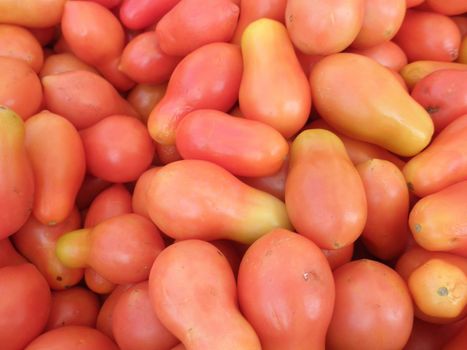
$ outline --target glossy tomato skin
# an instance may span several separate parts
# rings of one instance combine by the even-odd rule
[[[21,229],[12,236],[13,241],[18,250],[30,261],[35,264],[39,271],[43,274],[51,288],[57,290],[62,290],[77,284],[83,276],[83,270],[68,268],[61,263],[57,258],[55,254],[55,247],[58,239],[64,234],[80,227],[80,214],[74,207],[68,217],[63,221],[55,226],[51,226],[40,223],[37,219],[31,216],[21,228]]]
[[[65,326],[82,326],[95,327],[96,321],[100,306],[99,300],[95,294],[87,289],[80,287],[74,287],[69,289],[61,291],[56,291],[52,292],[52,300],[50,313],[46,327],[46,331]]]
[[[348,157],[343,144],[335,134],[323,129],[312,129],[304,131],[297,136],[292,144],[289,169],[285,190],[285,200],[288,214],[293,225],[298,232],[310,239],[321,248],[328,249],[337,249],[352,244],[360,235],[364,227],[367,215],[367,204],[363,185],[357,171]]]
[[[88,71],[78,70],[55,75],[44,76],[42,79],[46,107],[52,112],[62,116],[69,120],[78,130],[90,127],[106,117],[113,115],[120,114],[132,116],[137,116],[137,114],[128,102],[120,96],[118,92],[110,83],[100,76]]]
[[[148,190],[147,210],[152,220],[165,233],[172,238],[180,240],[189,239],[201,239],[205,240],[228,239],[247,244],[252,242],[275,227],[291,228],[286,212],[284,203],[268,193],[257,190],[245,184],[226,170],[221,167],[210,162],[199,160],[183,160],[166,165],[154,174]],[[199,220],[200,215],[204,218],[201,223]]]
[[[239,272],[238,283],[239,303],[246,318],[252,324],[260,339],[263,350],[296,349],[324,349],[326,333],[332,314],[334,302],[334,283],[330,267],[325,257],[319,248],[311,241],[304,237],[293,232],[281,229],[276,229],[263,236],[249,247],[242,260]]]
[[[261,350],[260,342],[252,327],[243,316],[237,306],[237,293],[234,275],[227,260],[222,253],[210,243],[199,240],[185,240],[174,244],[166,248],[159,256],[153,265],[149,279],[149,296],[155,312],[161,323],[191,350],[214,349],[237,350],[237,349],[254,350]],[[225,315],[222,322],[219,322],[219,313]],[[186,303],[186,300],[197,300],[192,303]]]
[[[32,165],[35,179],[35,195],[33,211],[34,216],[43,224],[52,225],[59,223],[66,219],[74,207],[75,199],[84,178],[86,163],[83,144],[77,130],[67,119],[47,111],[43,111],[27,120],[25,124],[25,146]]]
[[[137,83],[148,84],[157,84],[166,83],[169,79],[173,71],[182,58],[174,55],[170,55],[162,51],[158,38],[155,32],[149,31],[140,34],[133,38],[126,46],[123,51],[118,68],[122,72]]]
[[[24,350],[59,350],[63,349],[72,350],[79,350],[83,349],[83,343],[86,344],[86,350],[118,350],[118,348],[112,340],[100,332],[93,328],[82,326],[67,326],[57,328],[42,334],[27,346]]]
[[[272,175],[280,169],[288,152],[288,144],[281,134],[273,128],[257,121],[240,118],[235,118],[225,113],[214,110],[197,110],[186,115],[184,119],[180,122],[176,132],[176,147],[184,159],[198,159],[210,161],[223,167],[235,175],[244,176],[261,176]]]
[[[405,249],[410,232],[407,222],[409,214],[409,192],[403,175],[401,171],[397,166],[390,162],[385,160],[373,159],[357,165],[357,169],[363,182],[368,205],[368,211],[367,220],[362,235],[362,239],[369,252],[379,259],[390,260],[398,257]]]
[[[0,106],[0,172],[2,175],[0,179],[0,240],[9,236],[19,229],[27,220],[32,210],[34,194],[34,182],[32,168],[25,149],[24,142],[24,124],[21,118],[11,110],[3,106]]]
[[[241,45],[244,63],[244,69],[239,94],[239,106],[245,118],[260,121],[273,127],[281,133],[285,138],[289,138],[298,132],[304,125],[309,116],[311,107],[310,89],[305,75],[302,70],[289,37],[285,26],[277,21],[263,18],[250,23],[243,33]],[[284,81],[283,76],[289,77]]]
[[[345,52],[355,53],[369,57],[373,59],[384,66],[398,72],[401,69],[408,63],[406,54],[404,52],[399,46],[392,41],[385,41],[385,42],[372,46],[368,48],[363,48],[357,49],[352,47]]]
[[[438,134],[442,130],[457,118],[467,113],[467,71],[460,71],[448,69],[434,72],[421,80],[415,85],[410,95],[429,112],[435,126],[435,130]]]
[[[240,14],[237,26],[232,41],[233,43],[240,44],[243,33],[246,27],[252,22],[261,18],[268,18],[285,23],[285,12],[287,0],[258,0],[254,1],[246,0],[240,0]]]
[[[132,197],[128,190],[122,184],[115,184],[101,192],[93,201],[88,209],[84,223],[84,227],[93,227],[105,220],[118,215],[127,214],[132,212],[131,203]]]
[[[169,350],[180,341],[161,324],[152,307],[149,296],[148,287],[148,281],[136,284],[122,293],[119,297],[114,309],[112,320],[112,329],[116,342],[121,350]]]
[[[237,22],[240,11],[238,6],[230,0],[204,0],[201,7],[198,0],[181,0],[173,9],[163,16],[161,20],[157,23],[155,31],[162,51],[170,55],[182,57],[202,46],[210,43],[219,42],[229,42],[233,35]]]
[[[467,180],[447,187],[437,192],[423,198],[417,202],[410,212],[409,221],[410,228],[417,243],[424,248],[429,250],[444,251],[450,251],[463,256],[467,257],[467,240],[465,234],[467,230],[467,224],[465,220],[465,214],[467,210],[467,203],[464,198],[467,194]]]
[[[413,322],[413,308],[411,298],[404,280],[393,270],[387,266],[372,260],[362,259],[343,265],[334,271],[334,277],[336,289],[336,300],[333,315],[327,335],[326,349],[332,350],[337,349],[402,349],[409,338]]]
[[[25,0],[21,1],[11,0],[6,0],[1,2],[0,7],[0,23],[11,24],[35,28],[45,28],[54,26],[60,23],[64,7],[66,0]]]
[[[25,62],[37,73],[39,72],[42,66],[44,58],[42,47],[34,36],[27,30],[19,26],[4,24],[0,24],[0,39],[2,43],[2,47],[0,49],[0,56],[19,59]]]
[[[84,147],[86,156],[87,169],[91,174],[108,181],[116,183],[122,183],[136,180],[151,164],[154,156],[155,149],[152,141],[144,124],[135,118],[123,115],[113,115],[105,118],[94,125],[80,132]]]
[[[417,195],[421,197],[438,192],[451,185],[467,179],[467,114],[456,119],[443,130],[433,141],[427,148],[407,162],[403,170],[405,177],[410,189]]]
[[[117,18],[113,15],[111,11],[100,5],[94,2],[84,1],[73,1],[71,2],[66,2],[61,23],[61,30],[66,41],[74,54],[82,60],[87,63],[94,66],[107,63],[117,56],[122,52],[124,45],[124,33],[123,28]]]
[[[121,21],[127,28],[136,30],[145,28],[155,23],[181,0],[162,0],[158,1],[148,0],[123,0],[119,12],[119,17]]]
[[[179,122],[187,113],[197,109],[214,109],[227,112],[237,100],[243,68],[242,56],[238,46],[226,43],[213,43],[201,47],[184,57],[174,71],[169,81],[165,95],[152,111],[148,120],[148,129],[153,139],[159,143],[166,145],[175,145],[175,132]],[[211,59],[210,65],[205,64]],[[212,57],[217,59],[212,61]]]
[[[363,23],[365,4],[364,0],[347,0],[343,1],[327,0],[289,0],[287,4],[285,16],[287,28],[292,41],[297,48],[304,53],[311,54],[327,55],[339,52],[348,47],[357,36]]]
[[[360,55],[348,53],[340,53],[324,58],[318,62],[311,73],[310,81],[314,105],[317,111],[324,120],[338,131],[353,138],[378,145],[401,156],[413,156],[427,146],[431,139],[434,130],[433,123],[427,112],[417,103],[408,94],[389,70],[370,59]],[[361,99],[367,102],[360,104],[354,103]],[[342,82],[348,82],[351,89]],[[363,129],[361,125],[368,125]]]
[[[0,300],[0,332],[0,343],[5,350],[23,350],[25,346],[42,332],[46,324],[49,315],[51,302],[51,295],[49,287],[46,281],[39,271],[30,263],[13,266],[4,267],[0,269],[0,293],[2,297]]]
[[[35,71],[25,62],[16,58],[6,57],[0,57],[0,74],[2,78],[0,82],[0,104],[12,109],[16,113],[24,120],[37,113],[41,106],[43,95],[39,80]]]
[[[356,38],[352,43],[352,47],[365,48],[369,48],[391,40],[396,34],[402,24],[406,11],[406,0],[375,0],[371,1],[365,1],[365,6],[362,26]]]
[[[439,14],[431,12],[408,10],[401,27],[394,39],[395,43],[399,45],[407,55],[409,62],[420,60],[453,61],[457,58],[461,39],[460,32],[456,25],[449,17]]]

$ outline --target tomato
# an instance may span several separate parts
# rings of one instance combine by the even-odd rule
[[[416,61],[408,64],[400,70],[400,73],[406,82],[410,90],[414,87],[416,83],[428,75],[436,71],[446,69],[454,70],[458,70],[462,71],[467,70],[467,64],[449,62],[433,61],[424,60],[420,61]]]
[[[463,63],[465,67],[466,64],[467,66],[467,35],[464,35],[464,37],[462,41],[460,46],[459,53],[458,62]]]
[[[316,63],[320,61],[321,59],[325,57],[326,56],[320,55],[310,55],[304,54],[301,52],[297,50],[295,50],[296,55],[304,72],[308,78],[312,70]]]
[[[352,47],[365,48],[369,48],[381,44],[390,40],[395,36],[402,24],[406,11],[406,0],[393,0],[389,1],[385,0],[373,0],[371,1],[364,1],[365,5],[363,20],[362,26],[356,38],[352,43]]]
[[[116,285],[99,274],[92,268],[85,268],[84,273],[84,279],[87,287],[93,292],[99,294],[108,294],[112,292],[116,287]]]
[[[112,12],[104,7],[96,3],[87,1],[67,1],[65,5],[64,11],[61,23],[61,30],[66,41],[74,54],[86,63],[93,65],[103,64],[120,55],[124,46],[124,32],[122,26]]]
[[[467,327],[465,324],[460,331],[460,332],[448,341],[443,348],[443,350],[460,350],[464,349],[467,345]]]
[[[411,93],[412,97],[428,111],[434,123],[436,132],[443,130],[446,126],[457,118],[467,113],[467,71],[459,71],[446,69],[446,70],[437,71],[430,74],[417,83]]]
[[[327,55],[339,52],[343,50],[351,44],[357,36],[362,26],[364,17],[365,4],[365,0],[288,0],[287,4],[285,16],[287,28],[292,41],[297,48],[304,53],[309,54]]]
[[[241,263],[238,278],[238,289],[240,306],[247,319],[253,326],[261,341],[262,350],[302,349],[324,349],[327,328],[331,319],[334,302],[334,283],[331,270],[325,257],[318,247],[312,242],[304,237],[283,229],[276,229],[257,240],[247,250]]]
[[[351,261],[353,256],[354,248],[354,244],[351,244],[344,247],[337,249],[321,249],[327,260],[332,270]]]
[[[309,84],[296,56],[285,26],[280,22],[268,19],[260,19],[248,25],[243,34],[241,45],[244,63],[244,69],[239,94],[239,106],[245,118],[260,121],[273,127],[281,133],[284,137],[289,138],[298,132],[304,125],[310,113],[311,105],[311,100]]]
[[[110,187],[111,185],[110,183],[103,180],[90,175],[86,175],[81,187],[78,193],[76,201],[77,207],[81,210],[89,207],[89,206],[95,197],[106,188]]]
[[[14,0],[3,0],[0,4],[0,23],[17,25],[35,28],[46,28],[56,25],[60,23],[64,7],[66,0],[24,0],[20,1]]]
[[[213,245],[225,256],[229,263],[231,267],[235,277],[239,276],[238,275],[239,268],[243,255],[241,251],[242,250],[235,242],[228,240],[216,240],[208,242]]]
[[[449,186],[462,181],[467,180],[467,114],[456,119],[443,130],[440,133],[426,149],[411,159],[405,166],[403,170],[406,179],[410,189],[417,195],[421,197],[438,192]]]
[[[0,240],[0,268],[7,266],[17,265],[28,262],[15,248],[10,242],[9,238],[5,238]]]
[[[124,291],[119,297],[115,305],[112,320],[112,329],[116,342],[121,350],[169,350],[179,342],[160,322],[155,313],[150,302],[148,287],[148,282],[141,282]]]
[[[131,213],[132,211],[131,203],[132,199],[131,195],[127,189],[121,184],[116,184],[99,193],[91,204],[87,212],[84,224],[84,228],[93,227],[103,221],[112,217],[124,214]]]
[[[458,27],[463,38],[465,38],[465,36],[467,33],[467,17],[465,16],[460,15],[458,16],[451,16],[450,18],[455,22]]]
[[[153,110],[155,106],[163,97],[166,91],[167,85],[165,84],[154,85],[144,84],[137,84],[129,93],[127,99],[136,112],[141,116],[143,121],[146,123],[152,110]]]
[[[360,55],[347,53],[339,53],[325,58],[318,62],[311,73],[310,79],[313,101],[317,111],[323,119],[338,131],[353,138],[378,145],[401,156],[413,156],[427,146],[431,139],[434,130],[433,123],[428,114],[419,104],[415,102],[394,77],[391,72],[371,59]],[[365,101],[365,103],[356,103],[356,101]]]
[[[402,349],[408,340],[411,332],[413,321],[413,308],[411,299],[406,285],[402,278],[393,270],[387,266],[372,260],[363,259],[350,262],[333,271],[336,290],[336,299],[332,318],[327,335],[326,349],[332,350],[337,349],[357,349],[361,350],[368,349]]]
[[[51,296],[48,284],[39,271],[31,264],[23,264],[15,266],[11,266],[0,268],[0,298],[0,343],[4,350],[23,350],[27,344],[42,332],[46,324],[49,314],[51,302]]]
[[[86,1],[90,1],[98,3],[110,9],[110,8],[114,8],[118,6],[121,2],[123,0],[84,0]]]
[[[285,199],[288,214],[292,224],[299,233],[309,238],[321,248],[328,249],[337,249],[353,243],[360,235],[365,224],[367,213],[367,206],[363,184],[356,170],[347,155],[344,146],[337,136],[327,130],[319,129],[305,130],[296,137],[292,145],[290,159],[289,172],[286,180]]]
[[[395,71],[401,70],[407,63],[407,57],[403,50],[396,44],[392,41],[386,41],[368,48],[359,49],[351,48],[345,51],[352,53],[363,55],[373,59],[382,65],[386,67]]]
[[[155,167],[145,171],[141,175],[136,182],[132,196],[132,209],[134,213],[150,218],[147,208],[148,197],[149,187],[152,181],[153,177],[160,169],[160,167]]]
[[[120,63],[122,58],[121,53],[108,61],[102,64],[96,66],[100,74],[119,91],[125,92],[133,88],[137,84],[128,77],[125,73],[120,70]]]
[[[83,276],[83,269],[70,269],[63,265],[57,258],[55,254],[55,249],[57,241],[61,236],[67,232],[80,228],[80,217],[77,210],[73,209],[65,220],[55,226],[51,226],[41,223],[32,216],[26,222],[12,237],[14,243],[17,248],[27,259],[33,263],[44,276],[52,289],[60,290],[68,288],[79,283]]]
[[[52,42],[56,37],[57,31],[55,26],[51,26],[53,27],[39,28],[28,28],[28,29],[35,38],[40,44],[43,47],[48,45],[52,43]]]
[[[258,337],[252,327],[240,312],[236,302],[237,295],[235,279],[233,273],[227,260],[219,250],[208,242],[197,240],[188,240],[177,242],[165,249],[158,257],[152,267],[149,279],[149,296],[155,312],[162,324],[181,341],[189,350],[213,349],[236,350],[240,349],[249,350],[260,350],[261,346]],[[219,314],[225,315],[219,323]],[[191,300],[195,302],[186,302]]]
[[[467,194],[467,180],[452,185],[425,197],[417,202],[410,212],[409,221],[410,228],[417,243],[424,248],[429,250],[444,251],[452,251],[467,257],[467,253],[466,249],[467,245],[467,223],[465,219],[467,211],[467,203],[464,198]]]
[[[176,133],[176,145],[179,152],[184,159],[197,159],[206,160],[221,166],[235,175],[246,176],[261,176],[272,175],[280,169],[288,152],[288,144],[281,134],[273,128],[257,121],[240,118],[235,118],[223,112],[212,110],[199,110],[187,114],[179,124]]]
[[[132,287],[132,284],[125,284],[121,285],[118,285],[107,297],[101,307],[97,318],[96,329],[103,333],[112,339],[114,339],[112,328],[114,308],[118,301],[121,294],[128,289]]]
[[[84,343],[86,350],[118,350],[118,346],[106,336],[93,328],[81,326],[66,326],[51,330],[41,335],[28,345],[24,350],[41,350],[45,349],[52,350],[58,350],[62,349],[73,350],[82,350]]]
[[[408,8],[409,8],[417,6],[424,3],[426,1],[424,0],[406,0],[407,9]]]
[[[407,55],[409,62],[420,60],[453,61],[457,58],[461,38],[459,30],[456,25],[449,17],[431,12],[408,10],[401,27],[394,38],[394,42],[400,46]]]
[[[261,18],[268,18],[285,23],[285,11],[287,0],[258,0],[254,1],[246,0],[240,0],[240,14],[237,26],[233,37],[232,42],[240,45],[243,32],[249,24]]]
[[[106,117],[117,114],[136,116],[138,115],[131,106],[118,92],[112,85],[103,78],[96,74],[86,71],[78,70],[54,75],[49,75],[42,78],[46,107],[52,112],[61,115],[70,121],[78,130],[90,127]]]
[[[165,165],[182,159],[182,158],[178,151],[176,147],[176,145],[165,145],[157,143],[156,144],[156,149],[157,157],[160,163]]]
[[[46,331],[60,327],[67,326],[82,326],[95,327],[96,321],[100,306],[100,303],[96,295],[86,289],[79,287],[75,287],[61,291],[56,291],[52,292],[52,300],[50,313],[46,328]]]
[[[103,119],[94,125],[80,132],[86,155],[87,170],[92,174],[105,180],[112,182],[121,183],[136,180],[150,165],[154,156],[155,148],[146,128],[141,122],[132,117],[121,115],[114,115]],[[114,135],[111,139],[106,135]]]
[[[162,51],[170,55],[177,56],[185,56],[189,53],[202,46],[210,43],[219,42],[228,42],[232,37],[237,24],[239,13],[239,7],[230,0],[204,0],[201,7],[199,0],[181,0],[157,23],[155,32]]]
[[[32,169],[24,144],[24,124],[21,118],[11,110],[5,107],[0,105],[0,174],[2,174],[0,178],[0,239],[4,239],[18,230],[27,220],[32,210],[34,195],[34,181]]]
[[[388,161],[376,159],[373,159],[357,165],[357,169],[362,179],[368,204],[368,214],[365,226],[362,233],[363,242],[367,248],[375,257],[385,260],[390,260],[399,256],[405,248],[410,231],[407,223],[409,212],[409,192],[403,175],[397,166]]]
[[[184,57],[174,71],[169,81],[166,93],[150,114],[148,121],[148,129],[153,139],[159,143],[166,145],[175,145],[175,132],[179,122],[187,113],[197,109],[215,109],[223,111],[229,110],[236,102],[242,76],[243,64],[240,49],[233,44],[221,43],[213,43],[201,47]],[[206,65],[207,60],[211,60],[210,64]],[[213,56],[217,59],[212,60]]]
[[[29,64],[21,60],[9,57],[0,57],[0,75],[2,78],[0,82],[0,104],[11,109],[25,120],[34,114],[38,112],[42,102],[42,90],[39,78]]]
[[[247,244],[252,242],[272,229],[277,227],[291,228],[284,203],[271,195],[248,186],[220,166],[201,160],[181,160],[164,166],[152,176],[147,195],[147,211],[154,222],[164,233],[173,238],[180,240],[197,238],[207,240],[228,239]],[[199,221],[199,216],[203,217],[203,221]]]
[[[25,62],[37,73],[39,72],[42,66],[44,58],[42,48],[36,38],[27,30],[18,26],[4,24],[0,24],[0,40],[3,44],[0,48],[0,56],[19,59]]]
[[[181,0],[160,0],[156,1],[150,0],[123,0],[119,12],[120,21],[128,28],[133,29],[143,29],[155,23],[176,5]]]
[[[467,13],[467,5],[465,1],[461,0],[452,0],[448,1],[436,0],[426,0],[426,4],[433,10],[440,13],[451,16],[454,15],[461,15]]]
[[[56,254],[59,259],[65,266],[78,268],[83,267],[92,267],[98,273],[111,282],[118,284],[141,282],[148,278],[150,267],[156,257],[165,246],[159,231],[149,220],[136,214],[124,214],[106,220],[91,229],[83,229],[70,232],[64,235],[57,241]]]
[[[137,35],[129,42],[123,51],[118,69],[137,83],[148,84],[160,84],[168,81],[173,71],[181,59],[180,57],[172,56],[167,54],[161,49],[160,42],[155,32],[151,31]]]
[[[54,225],[61,222],[67,218],[74,206],[75,199],[84,177],[86,164],[83,145],[76,129],[67,119],[47,111],[44,111],[28,119],[25,125],[25,142],[26,150],[31,161],[35,179],[35,194],[33,212],[34,216],[43,224]]]
[[[60,54],[53,54],[47,57],[45,60],[39,75],[41,78],[48,75],[58,74],[66,72],[80,70],[85,70],[97,74],[97,70],[91,66],[83,62],[78,58],[71,53],[62,53]]]

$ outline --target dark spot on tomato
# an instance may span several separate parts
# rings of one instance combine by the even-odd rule
[[[422,227],[421,225],[417,223],[417,224],[414,225],[415,232],[417,233],[421,232],[422,228]]]
[[[445,287],[441,287],[437,290],[437,294],[441,296],[447,296],[449,293],[448,289]]]
[[[425,108],[426,110],[429,114],[433,114],[438,112],[440,108],[438,107],[429,106]]]
[[[60,276],[58,276],[57,275],[56,280],[60,282],[61,281],[64,279]]]

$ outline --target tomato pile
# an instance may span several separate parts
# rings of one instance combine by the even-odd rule
[[[417,350],[467,350],[467,1],[459,0],[1,0],[0,5],[0,350]]]

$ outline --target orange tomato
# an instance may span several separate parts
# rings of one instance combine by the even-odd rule
[[[20,1],[14,0],[3,0],[0,4],[0,23],[9,24],[35,28],[47,28],[59,24],[61,20],[64,7],[66,0],[24,0]]]
[[[61,291],[56,291],[52,292],[52,299],[50,312],[45,331],[65,326],[82,326],[95,327],[96,321],[100,306],[100,303],[96,295],[90,291],[81,287],[75,287]]]
[[[150,302],[148,287],[148,281],[137,284],[124,291],[119,297],[115,305],[112,318],[112,331],[116,342],[121,350],[169,350],[180,341],[167,330],[157,317]]]
[[[21,228],[28,218],[32,210],[34,195],[34,181],[32,169],[24,144],[24,124],[21,118],[12,111],[5,107],[0,105],[0,174],[2,174],[0,178],[0,239],[3,239],[11,235]]]
[[[351,44],[357,36],[362,26],[364,17],[365,4],[365,0],[289,0],[287,3],[285,16],[287,28],[292,41],[297,48],[304,53],[309,54],[327,55],[339,52],[343,50]]]
[[[327,260],[332,270],[333,270],[351,261],[353,256],[354,248],[354,244],[351,244],[344,247],[337,249],[321,249]]]
[[[346,50],[347,52],[359,54],[373,59],[382,65],[397,72],[407,65],[407,57],[403,50],[396,44],[392,41],[386,41],[375,46],[360,49],[352,48]]]
[[[238,97],[238,92],[242,76],[243,64],[240,50],[236,45],[224,43],[213,43],[201,47],[189,54],[178,64],[169,81],[166,93],[150,114],[148,121],[148,129],[153,139],[159,143],[166,145],[175,145],[175,132],[179,122],[186,114],[197,109],[215,109],[227,112],[234,104]],[[212,57],[217,57],[208,66],[206,62],[212,60]]]
[[[32,216],[26,222],[12,237],[14,243],[18,250],[30,261],[34,264],[46,279],[51,288],[57,290],[63,290],[79,283],[83,276],[83,269],[78,269],[68,268],[61,263],[55,255],[55,251],[57,240],[65,233],[79,228],[81,223],[79,213],[76,209],[73,209],[65,220],[54,226],[49,226],[41,223]]]
[[[116,287],[116,285],[100,275],[94,269],[90,268],[86,268],[84,271],[84,279],[87,287],[93,292],[99,294],[108,294],[112,292]]]
[[[263,236],[251,245],[246,252],[241,263],[238,278],[238,284],[239,304],[245,316],[257,333],[263,350],[275,350],[292,349],[296,350],[315,349],[324,349],[326,334],[332,314],[334,302],[334,283],[332,273],[326,258],[318,247],[311,241],[293,232],[282,229],[276,229]]]
[[[241,313],[237,305],[237,293],[234,275],[226,258],[217,248],[208,242],[197,240],[188,240],[175,243],[165,249],[158,257],[152,267],[149,279],[149,295],[155,312],[162,324],[191,350],[217,349],[230,350],[261,350],[261,344],[254,330]],[[219,323],[219,314],[225,315]],[[190,299],[197,302],[185,302]]]
[[[47,57],[45,60],[39,75],[41,78],[48,75],[58,74],[71,71],[84,70],[97,74],[97,70],[91,66],[83,62],[78,58],[71,53],[62,53],[58,54],[53,54]]]
[[[156,144],[156,149],[157,157],[159,161],[160,164],[168,164],[182,159],[182,158],[178,151],[176,147],[176,145],[165,145],[157,143]]]
[[[428,75],[436,71],[445,69],[456,70],[467,70],[467,64],[447,62],[423,60],[421,61],[416,61],[408,64],[400,70],[400,73],[404,79],[408,86],[410,90],[414,87],[416,83]]]
[[[39,78],[32,68],[27,63],[22,60],[8,57],[0,57],[0,75],[2,78],[0,82],[0,104],[11,109],[25,120],[34,114],[38,112],[42,102],[42,89]]]
[[[304,130],[297,136],[293,142],[291,150],[289,172],[286,180],[285,199],[288,214],[292,224],[299,233],[309,238],[321,248],[328,249],[337,249],[352,244],[360,235],[364,227],[367,215],[367,204],[363,185],[357,171],[350,160],[342,143],[336,135],[326,130],[320,129]]]
[[[160,170],[160,167],[155,167],[143,172],[136,182],[132,196],[132,209],[134,213],[150,218],[147,208],[149,187],[152,181],[153,176]]]
[[[193,239],[213,240],[218,239],[229,239],[246,244],[251,243],[272,229],[277,227],[291,228],[284,203],[268,193],[257,190],[243,183],[228,171],[217,165],[210,162],[199,160],[181,160],[164,166],[152,176],[152,181],[149,185],[147,197],[147,211],[154,222],[162,231],[172,238],[180,240]],[[203,217],[203,221],[199,221],[199,216]]]
[[[436,0],[426,0],[426,4],[430,7],[429,8],[435,11],[449,16],[456,15],[461,15],[467,13],[467,3],[463,0],[452,0],[448,1]]]
[[[289,138],[299,131],[304,125],[310,113],[311,105],[310,89],[284,25],[277,21],[262,18],[249,24],[243,33],[241,45],[244,63],[244,69],[239,94],[239,106],[245,118],[260,121],[273,127],[281,133],[284,137]]]
[[[401,156],[412,156],[418,153],[429,144],[434,130],[433,123],[427,112],[417,103],[408,94],[389,70],[369,58],[360,55],[348,53],[339,53],[325,58],[318,62],[311,73],[310,79],[313,101],[317,111],[322,118],[338,131],[353,138],[378,145]],[[360,104],[356,101],[366,101]]]
[[[421,197],[435,193],[461,181],[467,180],[467,114],[456,119],[443,130],[440,133],[426,149],[411,159],[404,167],[403,172],[410,189],[417,195]]]
[[[381,44],[390,40],[395,36],[402,24],[406,11],[406,0],[369,0],[364,1],[365,6],[362,26],[361,27],[356,38],[352,43],[352,47],[361,48],[369,48]]]
[[[197,110],[186,115],[179,125],[176,132],[176,148],[184,159],[197,159],[209,161],[221,166],[235,175],[246,176],[265,176],[274,174],[280,169],[288,152],[288,144],[281,134],[273,128],[265,124],[252,120],[241,118],[235,118],[223,112],[212,110]]]
[[[401,27],[394,38],[394,42],[402,48],[408,57],[409,62],[420,60],[453,61],[458,57],[458,54],[461,37],[459,30],[456,25],[449,17],[439,14],[431,12],[408,10]]]
[[[408,289],[403,279],[393,270],[387,266],[372,260],[363,259],[350,262],[334,270],[334,276],[336,292],[334,311],[327,335],[326,349],[332,350],[341,349],[351,350],[356,349],[362,350],[369,349],[394,350],[403,348],[409,338],[413,322],[413,307]]]
[[[181,0],[166,14],[157,22],[155,33],[158,41],[163,52],[170,55],[177,56],[184,56],[198,48],[209,43],[230,41],[234,33],[240,12],[239,7],[230,0],[203,0],[202,4],[197,0]]]
[[[34,36],[27,30],[18,26],[5,24],[0,24],[0,40],[2,44],[0,47],[0,56],[19,59],[25,62],[37,73],[39,72],[42,66],[44,58],[42,47]]]

